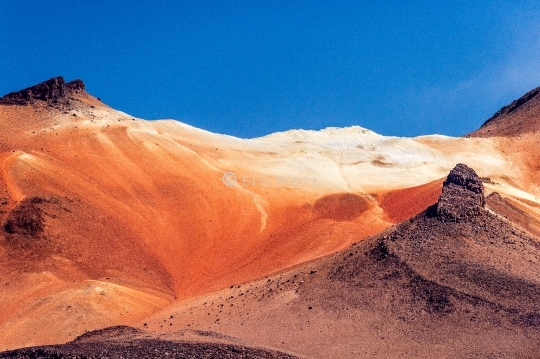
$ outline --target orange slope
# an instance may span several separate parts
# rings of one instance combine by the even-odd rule
[[[147,123],[109,109],[85,94],[78,107],[65,113],[41,107],[0,106],[3,151],[0,191],[5,194],[6,204],[2,206],[2,224],[6,224],[16,213],[33,210],[42,214],[44,231],[33,236],[2,231],[0,238],[0,256],[3,310],[0,314],[0,349],[32,345],[63,342],[87,330],[117,324],[129,324],[173,300],[207,292],[252,279],[345,248],[353,242],[359,233],[368,236],[390,225],[378,218],[377,203],[371,199],[359,210],[337,200],[329,212],[321,214],[313,206],[329,189],[280,185],[264,186],[224,185],[221,178],[226,170],[259,175],[243,164],[243,158],[251,155],[240,140],[215,136],[216,141],[209,143],[205,138],[193,140],[191,129],[173,122]],[[80,292],[93,283],[116,288],[104,303],[101,295],[85,296]],[[271,157],[276,155],[263,149],[259,156]],[[116,309],[127,306],[129,314]],[[331,218],[334,212],[346,217]],[[197,135],[214,136],[197,130]],[[77,312],[77,320],[71,317],[72,310]],[[190,147],[183,142],[190,138]]]
[[[119,324],[130,324],[175,301],[242,283],[346,248],[351,244],[419,212],[435,201],[440,191],[440,180],[455,163],[471,161],[483,165],[478,172],[500,182],[507,194],[534,201],[533,193],[537,188],[528,163],[522,163],[520,171],[506,175],[518,160],[491,139],[455,139],[443,137],[412,139],[388,138],[357,128],[285,133],[249,140],[214,134],[174,121],[143,121],[114,110],[85,93],[74,94],[69,106],[58,108],[39,102],[26,106],[0,106],[0,218],[2,226],[11,223],[19,224],[19,234],[0,229],[0,301],[0,349],[64,342],[86,330]],[[24,226],[28,218],[41,223],[36,233],[30,235]],[[225,172],[235,172],[237,183],[231,186],[222,183]]]

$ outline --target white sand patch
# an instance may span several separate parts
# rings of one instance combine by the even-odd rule
[[[253,199],[255,204],[257,208],[261,214],[261,222],[260,233],[261,233],[265,230],[267,222],[268,215],[264,208],[262,204],[262,200],[261,196],[257,195],[254,195]]]

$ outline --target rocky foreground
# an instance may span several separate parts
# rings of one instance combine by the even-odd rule
[[[42,359],[73,358],[97,359],[108,358],[114,359],[121,358],[132,358],[136,359],[159,358],[208,359],[221,359],[234,358],[247,359],[251,358],[264,359],[294,359],[298,357],[279,352],[255,348],[229,342],[217,333],[193,333],[202,338],[214,339],[214,342],[191,341],[181,340],[185,333],[179,333],[178,340],[165,340],[155,336],[147,335],[136,329],[128,327],[114,327],[92,332],[81,336],[73,341],[64,345],[35,347],[0,353],[0,358],[38,358]]]

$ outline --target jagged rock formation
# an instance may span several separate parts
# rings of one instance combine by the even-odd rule
[[[79,79],[66,83],[61,75],[31,87],[29,87],[19,91],[10,93],[0,98],[0,104],[7,105],[26,105],[35,101],[56,102],[63,100],[71,93],[79,93],[85,91],[84,83]]]
[[[85,86],[82,80],[78,79],[73,80],[73,81],[66,83],[66,88],[68,91],[80,93],[78,92],[85,92]]]
[[[478,214],[485,205],[484,192],[483,184],[481,179],[474,170],[463,164],[458,164],[449,174],[443,185],[442,194],[439,199],[436,210],[437,214],[442,220],[459,221],[469,218]]]

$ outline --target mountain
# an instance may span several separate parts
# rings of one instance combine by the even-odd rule
[[[531,133],[537,133],[540,129],[540,87],[537,87],[498,111],[491,117],[477,130],[468,135],[474,137],[516,136]]]
[[[377,235],[357,243],[344,251],[260,280],[173,305],[152,318],[146,328],[150,331],[167,331],[177,327],[196,326],[272,346],[295,351],[311,358],[357,358],[361,357],[406,358],[458,357],[475,358],[537,358],[540,345],[540,239],[495,212],[490,206],[495,193],[485,198],[483,183],[473,170],[459,163],[447,177],[439,200],[420,214]]]
[[[380,241],[416,271],[406,242],[377,238],[417,222],[419,229],[432,225],[441,236],[469,235],[471,220],[490,227],[499,219],[515,231],[534,239],[540,228],[537,134],[533,131],[519,137],[457,138],[436,135],[407,138],[382,136],[361,127],[329,128],[319,131],[292,130],[249,140],[211,133],[173,120],[145,121],[113,109],[88,93],[82,80],[66,82],[61,76],[0,98],[0,350],[67,343],[86,332],[121,325],[136,327],[151,336],[160,331],[175,338],[176,331],[199,330],[225,333],[250,345],[294,354],[327,357],[360,351],[359,340],[373,348],[382,346],[373,336],[384,329],[379,320],[391,312],[382,310],[392,291],[370,292],[360,307],[352,282],[334,280],[330,273],[337,270],[339,261],[358,259],[358,271],[392,263],[358,258],[355,247]],[[461,210],[443,204],[437,215],[417,215],[437,202],[446,189],[444,180],[457,163],[465,163],[478,172],[488,210],[480,204],[476,216],[455,222],[440,220]],[[536,307],[489,297],[489,289],[463,283],[448,274],[448,300],[460,310],[449,316],[468,328],[461,310],[465,294],[500,303],[504,311],[518,310],[501,332],[516,340],[524,339],[505,331],[521,327],[527,317],[534,329]],[[479,256],[469,260],[475,265],[494,265],[512,280],[525,280],[527,270],[535,287],[535,256],[519,272],[509,261],[511,257],[521,264],[526,259],[498,251],[509,249],[509,243],[493,249],[493,258],[466,240],[467,248]],[[447,263],[440,260],[426,263],[421,278],[437,282]],[[312,295],[301,300],[285,287],[292,285],[294,275],[300,276]],[[246,302],[246,311],[237,311],[250,285],[259,296]],[[396,281],[385,279],[372,285],[403,291]],[[530,240],[511,240],[534,254]],[[396,332],[397,343],[421,343]],[[307,303],[318,293],[327,297],[315,306]],[[195,310],[179,317],[175,313],[184,305]],[[420,329],[437,323],[429,313]],[[392,317],[395,322],[406,332],[411,324]],[[436,257],[435,250],[422,243],[422,251]],[[336,310],[317,312],[319,305],[331,307],[331,299]],[[323,325],[326,329],[304,325],[306,320]],[[320,313],[322,323],[309,318],[312,313]],[[276,279],[289,272],[288,283]],[[311,265],[322,266],[311,275]],[[404,291],[404,302],[414,294]],[[433,336],[433,346],[444,348]],[[331,335],[328,328],[341,328]],[[508,261],[497,263],[495,256]]]
[[[522,188],[531,193],[537,193],[538,187],[538,173],[540,170],[540,152],[538,148],[540,128],[540,87],[537,87],[498,111],[491,117],[477,130],[465,136],[471,138],[490,138],[496,141],[498,150],[502,152],[504,156],[513,157],[516,161],[512,169],[508,173],[514,173],[521,172]]]

